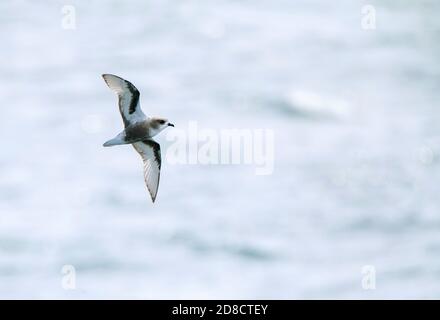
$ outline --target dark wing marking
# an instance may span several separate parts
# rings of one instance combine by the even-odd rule
[[[137,142],[132,144],[135,149],[141,156],[143,161],[144,167],[144,177],[147,188],[151,196],[153,202],[155,201],[158,189],[160,177],[161,160],[161,156],[160,145],[156,142],[152,140],[143,140],[145,141]]]
[[[119,106],[120,112],[125,126],[126,128],[129,124],[139,120],[143,120],[146,118],[140,107],[139,100],[140,94],[136,87],[132,83],[117,76],[109,74],[103,74],[102,76],[110,89],[117,93],[119,100]]]

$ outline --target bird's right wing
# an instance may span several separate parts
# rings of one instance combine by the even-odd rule
[[[110,89],[117,93],[119,100],[119,107],[120,111],[125,127],[132,123],[136,121],[141,121],[146,119],[145,115],[142,111],[140,107],[139,100],[140,94],[136,87],[132,83],[117,76],[110,74],[103,74],[102,76],[106,83]]]
[[[161,160],[161,156],[160,145],[156,142],[152,140],[145,140],[140,142],[136,142],[132,144],[135,149],[141,156],[143,160],[144,166],[144,177],[147,188],[151,196],[153,203],[155,201],[158,189],[160,176]]]

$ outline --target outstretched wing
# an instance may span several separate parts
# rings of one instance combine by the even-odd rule
[[[136,87],[132,83],[117,76],[109,74],[103,74],[102,76],[110,89],[117,93],[119,100],[119,107],[120,111],[125,127],[132,123],[136,121],[143,120],[146,118],[140,107],[139,100],[140,94]]]
[[[141,156],[143,160],[144,166],[144,177],[147,188],[151,196],[153,203],[155,201],[158,189],[160,176],[161,160],[161,156],[160,145],[156,142],[152,140],[145,140],[140,142],[136,142],[132,144],[135,149]]]

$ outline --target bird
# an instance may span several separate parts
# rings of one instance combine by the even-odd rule
[[[107,147],[119,145],[131,144],[140,155],[143,161],[144,179],[153,203],[155,202],[158,190],[161,166],[161,155],[160,144],[153,140],[152,138],[168,127],[174,127],[174,124],[170,123],[167,118],[155,117],[149,117],[144,114],[140,106],[140,92],[132,83],[118,76],[111,74],[103,74],[102,76],[109,88],[117,94],[119,109],[124,125],[124,130],[115,137],[105,142],[102,146]]]

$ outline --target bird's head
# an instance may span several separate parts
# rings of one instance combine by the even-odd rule
[[[169,126],[174,127],[174,124],[170,123],[168,120],[168,119],[156,117],[152,117],[150,121],[150,124],[153,129],[158,133],[160,132]]]

